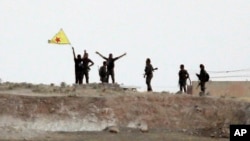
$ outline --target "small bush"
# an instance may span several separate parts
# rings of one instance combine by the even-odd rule
[[[60,86],[62,87],[66,87],[67,84],[65,82],[61,82]]]

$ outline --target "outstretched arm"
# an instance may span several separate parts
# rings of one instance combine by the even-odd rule
[[[122,57],[126,55],[126,53],[125,53],[117,57],[116,58],[116,59],[120,59]]]
[[[107,58],[101,54],[97,51],[96,50],[96,54],[97,54],[104,59],[107,60]]]
[[[73,56],[75,60],[76,59],[75,50],[74,52],[74,47],[72,47],[73,52]]]
[[[153,68],[153,72],[155,70],[158,70],[157,66],[156,68]]]

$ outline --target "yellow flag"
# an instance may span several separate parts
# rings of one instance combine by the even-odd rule
[[[61,30],[50,40],[48,40],[48,43],[57,44],[70,44],[70,43],[65,33],[64,33],[63,29],[59,29]]]

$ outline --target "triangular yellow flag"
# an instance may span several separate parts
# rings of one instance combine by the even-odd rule
[[[65,33],[64,33],[63,29],[59,29],[61,30],[50,40],[48,40],[48,43],[57,44],[70,44],[70,43]]]

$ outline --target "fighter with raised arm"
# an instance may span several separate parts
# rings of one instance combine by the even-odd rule
[[[99,52],[95,52],[104,59],[106,60],[107,64],[107,83],[109,80],[109,75],[111,75],[112,81],[112,83],[115,83],[115,75],[114,70],[115,64],[114,62],[122,57],[126,55],[126,53],[123,54],[117,57],[113,58],[113,54],[111,53],[110,52],[109,57],[106,57],[99,53]]]

